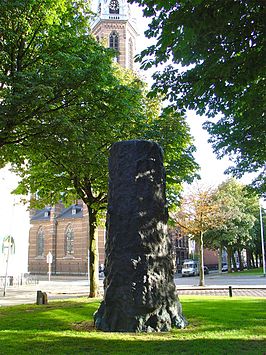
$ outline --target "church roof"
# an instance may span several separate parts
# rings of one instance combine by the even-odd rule
[[[83,217],[83,210],[82,205],[79,205],[75,204],[62,210],[60,214],[58,215],[57,219],[66,218],[79,218]]]
[[[56,217],[56,219],[75,218],[79,218],[83,217],[83,209],[82,205],[76,204],[75,204],[63,209]],[[35,214],[31,217],[31,221],[49,221],[50,219],[51,209],[53,208],[49,207],[47,207],[40,210],[37,210]]]
[[[49,220],[50,218],[51,207],[46,207],[40,210],[37,210],[35,214],[31,217],[31,220],[41,220],[46,221],[44,220]]]

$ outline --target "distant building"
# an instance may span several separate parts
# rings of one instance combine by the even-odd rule
[[[32,211],[30,220],[31,226],[29,236],[29,272],[37,274],[45,274],[48,270],[48,266],[46,258],[48,253],[51,252],[53,256],[52,269],[52,274],[74,274],[78,275],[87,274],[88,270],[88,258],[89,238],[88,236],[89,224],[87,208],[85,204],[80,201],[66,208],[61,203],[53,207],[48,207],[41,210]],[[98,228],[99,263],[104,263],[104,255],[105,233],[104,228]]]
[[[171,238],[172,242],[173,258],[175,266],[176,271],[181,270],[183,262],[187,259],[191,259],[198,260],[199,252],[198,244],[196,243],[194,239],[189,238],[189,237],[181,232],[180,228],[169,229],[169,234]],[[214,269],[218,267],[218,252],[210,249],[204,248],[204,265],[209,267],[210,269]]]
[[[181,269],[182,265],[184,261],[184,260],[189,258],[189,240],[187,235],[183,235],[180,230],[179,228],[169,229],[169,234],[171,238],[172,242],[173,257],[176,271],[182,270]]]

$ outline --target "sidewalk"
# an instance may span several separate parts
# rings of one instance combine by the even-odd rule
[[[0,306],[6,306],[22,304],[32,304],[36,303],[37,291],[40,290],[47,293],[48,301],[52,299],[62,299],[80,296],[88,296],[89,292],[89,285],[87,280],[82,280],[78,281],[71,282],[67,281],[39,281],[39,283],[35,285],[11,286],[7,288],[5,298],[3,295],[3,289],[0,290]]]
[[[217,285],[201,287],[185,287],[187,286],[180,287],[176,287],[178,295],[191,295],[214,296],[230,296],[229,291],[229,286]],[[266,298],[266,286],[255,285],[249,286],[251,285],[232,285],[231,287],[232,297],[236,296],[240,296],[259,297]]]
[[[88,280],[79,280],[71,281],[67,280],[55,281],[40,281],[37,285],[11,286],[7,288],[5,297],[3,297],[3,289],[0,290],[0,306],[9,306],[21,304],[35,304],[36,302],[37,291],[40,290],[47,293],[48,300],[63,299],[78,297],[86,297],[89,293],[89,285]],[[178,295],[198,295],[221,296],[229,296],[229,287],[221,285],[214,285],[203,287],[191,286],[176,286]],[[266,297],[266,286],[256,285],[251,286],[249,285],[232,285],[232,295],[234,296]],[[102,290],[102,280],[100,280],[100,285]]]

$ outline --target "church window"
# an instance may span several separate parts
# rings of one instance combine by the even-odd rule
[[[37,234],[37,256],[44,256],[44,231],[42,227],[40,227]]]
[[[133,42],[131,37],[129,40],[129,49],[128,54],[129,52],[128,56],[129,54],[129,68],[132,69],[133,69],[134,62],[133,55]]]
[[[119,40],[118,35],[116,31],[114,31],[110,34],[109,39],[109,47],[114,49],[118,51],[119,49]]]
[[[112,14],[119,14],[119,1],[117,0],[111,0],[109,6],[109,13]]]
[[[74,235],[73,230],[71,226],[72,225],[68,225],[68,226],[65,233],[65,255],[73,255],[74,253]]]

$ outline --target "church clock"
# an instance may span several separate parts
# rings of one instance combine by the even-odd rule
[[[109,5],[110,13],[117,14],[119,13],[119,4],[118,0],[111,0]]]

